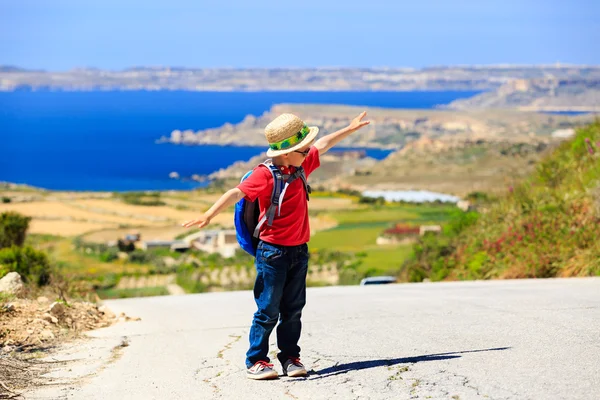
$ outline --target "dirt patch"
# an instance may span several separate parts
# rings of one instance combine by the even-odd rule
[[[75,221],[43,220],[33,219],[30,224],[30,228],[28,229],[28,233],[37,234],[46,234],[57,235],[67,237],[76,236],[88,232],[103,229],[111,228],[114,225]]]
[[[38,360],[58,344],[77,338],[85,331],[109,326],[118,321],[139,320],[125,315],[116,316],[105,307],[95,304],[81,301],[63,302],[50,302],[46,297],[41,297],[36,300],[26,299],[13,299],[0,302],[0,399],[20,398],[20,392],[42,382],[40,376],[49,370],[51,363]]]
[[[79,206],[94,210],[95,212],[104,213],[108,213],[125,217],[139,219],[144,219],[151,222],[182,221],[192,219],[198,216],[198,211],[177,210],[167,206],[148,206],[132,205],[110,200],[83,200],[76,202]]]
[[[176,237],[182,234],[189,234],[190,229],[180,226],[183,220],[178,223],[174,223],[170,225],[157,227],[142,227],[130,228],[108,229],[91,232],[83,235],[83,239],[87,242],[104,243],[124,236],[134,231],[140,233],[142,241],[153,240],[172,240]],[[218,214],[211,222],[216,226],[220,226],[224,228],[229,228],[233,227],[233,214],[229,213]],[[196,214],[197,217],[202,214]]]
[[[14,211],[33,218],[29,228],[29,233],[42,234],[50,234],[69,237],[98,231],[119,232],[124,231],[128,233],[132,227],[141,228],[147,228],[149,232],[158,232],[152,236],[170,239],[186,230],[180,226],[185,221],[196,218],[213,203],[206,200],[221,197],[216,195],[194,198],[193,200],[165,198],[169,206],[142,206],[126,204],[110,197],[112,194],[74,196],[68,193],[56,192],[48,192],[28,199],[20,198],[10,195],[11,203],[0,204],[0,213],[6,211]],[[233,226],[233,215],[228,211],[214,218],[213,223],[228,226]],[[111,233],[108,240],[112,240],[116,237]]]
[[[83,235],[83,240],[86,242],[105,243],[122,237],[134,231],[140,234],[142,241],[153,240],[172,240],[177,236],[190,230],[174,224],[173,225],[160,227],[141,227],[131,228],[109,229],[93,232]]]
[[[36,353],[24,353],[17,356],[5,354],[0,356],[0,399],[24,399],[21,393],[24,389],[34,386],[41,382],[40,376],[49,370],[49,365],[38,360]]]
[[[359,205],[349,198],[322,198],[316,196],[312,196],[308,204],[309,210],[313,211],[318,210],[330,211],[339,210],[355,209],[359,207]]]
[[[72,337],[83,331],[104,327],[111,325],[115,317],[111,312],[104,307],[99,307],[95,304],[84,302],[73,302],[69,303],[59,302],[49,302],[47,298],[43,297],[38,300],[18,299],[4,303],[0,311],[0,351],[9,352],[14,350],[38,346],[47,346],[61,339]]]
[[[53,201],[45,201],[43,202],[4,204],[0,207],[3,211],[14,211],[37,219],[71,221],[81,221],[104,224],[138,224],[145,221],[142,219],[130,218],[99,212],[93,209],[88,210],[76,202],[64,203]]]

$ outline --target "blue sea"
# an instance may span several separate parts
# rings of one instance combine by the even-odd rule
[[[169,173],[175,171],[185,178],[194,174],[205,175],[230,165],[236,161],[249,159],[265,150],[261,147],[206,146],[183,146],[154,143],[160,137],[169,135],[173,129],[203,129],[241,122],[247,114],[260,115],[276,104],[288,103],[338,104],[392,108],[431,108],[462,98],[470,97],[478,93],[465,91],[423,92],[191,92],[177,91],[43,92],[0,92],[0,180],[56,190],[93,191],[184,190],[202,186],[199,182],[169,179]],[[389,151],[368,149],[367,154],[378,159],[384,158]]]
[[[565,115],[570,116],[585,115],[589,114],[592,112],[586,111],[539,111],[544,114],[557,115]]]

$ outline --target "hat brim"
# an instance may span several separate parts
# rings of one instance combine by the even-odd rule
[[[295,145],[289,148],[281,150],[276,150],[268,149],[267,153],[267,157],[274,157],[290,153],[299,149],[313,142],[319,132],[319,127],[309,127],[310,131],[307,135],[302,141]]]

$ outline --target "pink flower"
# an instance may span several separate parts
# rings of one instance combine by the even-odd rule
[[[587,149],[589,154],[592,155],[594,154],[594,150],[590,140],[589,138],[585,138],[585,141]]]

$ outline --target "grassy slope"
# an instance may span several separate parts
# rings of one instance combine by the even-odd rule
[[[381,185],[405,189],[415,188],[456,194],[462,196],[474,191],[498,191],[527,176],[534,170],[534,164],[540,160],[548,147],[545,143],[532,144],[507,142],[494,144],[488,143],[475,143],[456,148],[448,148],[440,151],[428,150],[410,150],[394,153],[376,165],[355,176],[345,178],[348,183],[359,185]]]
[[[481,279],[600,275],[600,120],[593,124],[578,130],[576,137],[564,143],[536,166],[536,171],[526,180],[508,191],[505,196],[487,206],[488,210],[470,224],[463,219],[464,230],[460,228],[460,221],[455,225],[456,229],[447,231],[445,237],[436,240],[426,239],[415,247],[416,258],[408,263],[406,272],[409,279],[418,280],[427,277],[435,280],[446,279]]]

